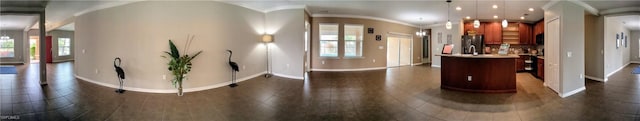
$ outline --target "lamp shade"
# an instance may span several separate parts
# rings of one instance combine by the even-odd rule
[[[449,30],[452,29],[452,23],[453,22],[447,21],[445,25],[445,28]]]
[[[262,36],[262,42],[269,43],[273,42],[274,41],[273,36],[274,35],[270,35],[266,34]]]

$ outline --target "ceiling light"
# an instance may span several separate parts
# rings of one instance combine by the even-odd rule
[[[422,37],[426,35],[426,31],[424,31],[421,25],[419,27],[419,31],[416,32],[416,35]],[[420,18],[420,21],[422,21],[422,18]]]
[[[526,17],[522,16],[519,18],[524,20],[525,18]]]
[[[504,18],[502,22],[502,26],[503,28],[507,28],[508,26],[508,22],[506,18],[506,0],[503,0],[503,18]]]
[[[475,9],[476,7],[475,21],[474,19],[473,24],[474,28],[479,28],[480,27],[480,23],[477,16],[478,12],[477,14],[478,8],[477,10],[478,6],[478,0],[476,0],[476,4]]]
[[[532,8],[527,9],[532,12],[535,10]]]
[[[492,7],[493,9],[497,9],[498,7],[498,6],[494,4]]]
[[[450,21],[450,16],[449,18],[450,10],[450,4],[451,0],[447,0],[446,3],[447,1],[448,9],[447,7],[448,15],[448,19],[445,25],[445,28],[449,30],[452,28],[452,23]]]
[[[469,19],[470,19],[470,16],[467,16],[464,18]]]
[[[494,15],[493,18],[496,19],[499,17],[496,15]]]
[[[458,5],[455,9],[458,11],[460,11],[462,8],[459,6]]]

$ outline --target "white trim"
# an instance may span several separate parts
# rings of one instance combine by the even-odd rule
[[[597,13],[599,13],[598,9],[597,9],[586,3],[580,0],[567,0],[574,3],[578,5],[583,7],[587,11],[593,15],[594,15],[598,16],[599,14]]]
[[[425,64],[423,63],[415,63],[410,66],[415,66]]]
[[[600,12],[599,14],[602,15],[613,14],[617,13],[630,12],[640,12],[640,7],[626,7],[622,8],[617,8],[609,9],[601,11]]]
[[[586,88],[587,87],[583,86],[582,87],[566,93],[560,94],[558,95],[562,98],[563,98],[573,95],[582,91],[586,90]]]
[[[60,60],[54,60],[51,62],[60,62],[73,61],[75,57],[73,58],[66,59]],[[57,57],[61,57],[63,56],[59,56]]]
[[[292,79],[304,80],[304,77],[295,76],[289,75],[284,74],[272,73],[275,77],[276,76],[287,78]]]
[[[26,62],[10,62],[2,61],[4,62],[0,62],[0,64],[23,64]]]
[[[640,64],[640,61],[630,61],[630,63],[639,64]]]
[[[133,91],[141,92],[154,93],[177,93],[177,89],[148,89],[133,87],[124,86],[123,88],[126,90]],[[225,81],[227,82],[224,82],[212,85],[199,87],[191,88],[186,88],[182,90],[185,92],[192,92],[206,90],[221,87],[226,86],[232,82],[229,81]],[[74,74],[75,77],[82,80],[99,85],[112,88],[119,88],[119,86],[117,85],[107,83],[94,80]],[[266,70],[265,72],[262,72],[242,78],[238,79],[237,82],[241,82],[266,74]]]
[[[371,68],[365,68],[349,69],[310,69],[313,71],[317,71],[332,72],[337,72],[352,71],[363,71],[376,70],[380,70],[387,69],[387,67],[375,67]]]
[[[431,67],[441,68],[441,66],[439,65],[433,65],[432,63]]]
[[[606,82],[607,80],[602,78],[598,78],[593,76],[585,75],[585,78],[593,80],[602,82]]]
[[[295,9],[306,9],[306,5],[289,5],[285,6],[281,6],[270,8],[262,11],[260,11],[264,13],[268,13],[270,12],[282,10]]]
[[[628,63],[620,67],[614,71],[611,72],[605,76],[605,80],[606,79],[617,72],[621,70],[630,64],[631,63]]]
[[[548,2],[540,8],[542,8],[542,9],[546,11],[547,10],[552,6],[558,3],[560,0],[552,0]]]
[[[110,2],[103,4],[98,5],[73,14],[74,16],[78,16],[95,11],[104,9],[109,8],[120,6],[132,3],[144,1],[145,0],[128,0],[126,1]]]
[[[418,26],[411,24],[394,20],[384,18],[368,16],[356,15],[338,14],[312,14],[311,17],[330,17],[347,18],[354,18],[363,19],[376,20],[388,22],[393,23],[400,24],[413,27],[418,27]]]

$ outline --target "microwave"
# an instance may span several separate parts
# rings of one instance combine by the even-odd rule
[[[535,36],[535,40],[537,45],[544,45],[544,34],[539,34]]]

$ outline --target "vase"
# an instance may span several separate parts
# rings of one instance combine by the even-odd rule
[[[178,82],[178,84],[179,88],[178,86],[178,91],[177,95],[179,96],[183,96],[183,92],[182,81]]]

